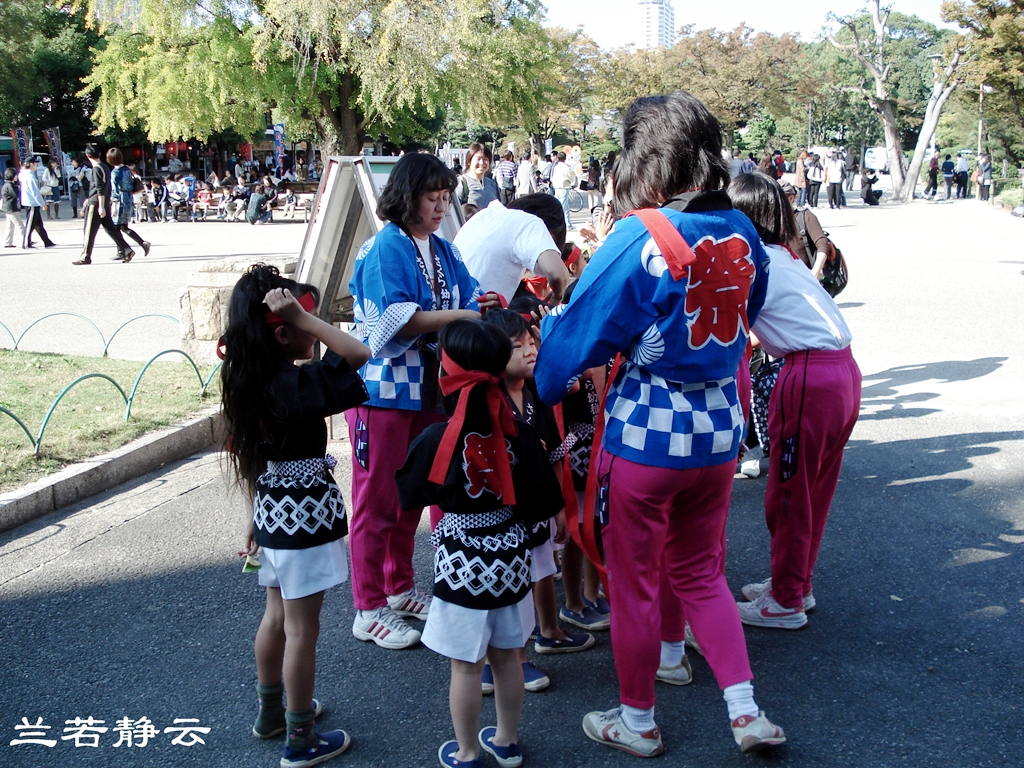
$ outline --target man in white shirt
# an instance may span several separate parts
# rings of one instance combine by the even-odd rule
[[[844,170],[844,161],[840,153],[833,150],[827,150],[827,159],[825,165],[825,179],[828,186],[828,195],[829,205],[831,209],[841,208],[842,204],[842,185]]]
[[[566,155],[560,151],[557,156],[557,162],[551,170],[551,185],[555,194],[563,209],[567,232],[572,229],[569,204],[569,193],[575,184],[575,176],[566,161]]]
[[[474,215],[460,230],[453,242],[471,275],[476,278],[484,292],[496,292],[511,301],[526,270],[547,279],[555,302],[560,299],[571,278],[560,257],[565,243],[565,232],[561,205],[549,195],[535,193],[517,199],[507,208],[496,200]]]

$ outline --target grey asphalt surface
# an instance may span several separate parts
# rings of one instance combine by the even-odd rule
[[[1018,341],[1024,283],[1024,223],[967,201],[818,212],[850,263],[851,283],[839,300],[854,333],[854,353],[864,374],[863,410],[850,444],[816,572],[817,610],[802,632],[746,629],[758,703],[790,736],[788,746],[757,756],[742,756],[732,741],[721,693],[703,659],[692,657],[696,681],[683,689],[659,685],[656,715],[667,749],[659,764],[674,766],[1017,766],[1023,751],[1021,655],[1024,635],[1024,403],[1018,395],[1024,364]],[[236,555],[244,507],[228,490],[216,454],[191,458],[0,537],[0,766],[271,766],[277,764],[281,742],[260,743],[248,732],[255,712],[252,641],[264,602],[254,576],[242,575]],[[436,748],[453,734],[447,710],[448,662],[423,648],[393,653],[353,639],[351,594],[345,585],[326,596],[319,647],[317,695],[325,704],[323,728],[344,727],[354,738],[353,749],[330,766],[436,766]],[[638,759],[594,744],[581,733],[582,714],[616,705],[617,692],[608,634],[600,632],[593,652],[534,659],[554,680],[548,691],[527,695],[521,734],[527,765],[553,767],[637,765]],[[102,734],[98,748],[10,746],[22,717],[41,718],[58,741],[66,720],[90,716],[107,722],[147,717],[161,730],[178,718],[199,718],[207,745],[174,746],[164,733],[146,747],[114,748],[117,734]],[[727,576],[733,589],[767,576],[769,543],[763,520],[764,479],[736,479],[728,532]],[[117,268],[117,285],[89,284],[89,301],[110,308],[133,286],[167,304],[176,274],[141,261]],[[264,247],[285,228],[301,243],[301,227],[244,228],[240,225],[221,225],[235,253]],[[73,286],[78,279],[65,258],[18,264],[35,279]],[[416,562],[420,585],[429,585],[429,548],[421,525]],[[198,240],[202,225],[166,225]],[[348,465],[347,444],[334,445],[340,469]],[[485,699],[483,723],[493,722],[493,703]],[[12,294],[5,286],[2,321]],[[211,257],[179,254],[168,261]],[[21,291],[32,282],[19,271]]]

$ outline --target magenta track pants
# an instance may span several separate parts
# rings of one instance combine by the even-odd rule
[[[721,688],[752,679],[743,631],[736,605],[721,568],[721,553],[735,467],[735,457],[715,466],[689,470],[673,470],[641,465],[601,451],[599,459],[599,479],[609,479],[609,522],[603,533],[613,608],[611,634],[622,704],[645,709],[655,706],[655,675],[659,664],[662,633],[662,583],[668,584],[677,599],[666,605],[681,606]]]
[[[844,448],[857,421],[861,397],[861,373],[848,347],[839,351],[806,351],[788,354],[769,402],[770,466],[765,500],[766,520],[771,537],[772,594],[778,603],[787,608],[801,606],[804,595],[811,593],[813,572],[840,472]]]
[[[395,476],[396,471],[404,465],[410,444],[425,428],[441,418],[433,413],[362,406],[345,411],[353,453],[353,473],[348,542],[351,562],[351,577],[355,609],[373,610],[387,604],[387,596],[401,593],[414,587],[413,556],[416,531],[422,510],[411,512],[401,510]],[[359,448],[364,440],[365,448]]]

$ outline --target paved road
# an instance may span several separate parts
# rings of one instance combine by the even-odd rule
[[[1024,408],[1019,393],[1024,367],[1018,338],[1024,263],[1021,221],[969,202],[821,212],[821,219],[850,260],[852,282],[840,301],[854,332],[854,350],[864,374],[864,409],[849,448],[816,578],[817,611],[801,633],[747,629],[758,701],[791,737],[789,746],[765,757],[742,757],[731,741],[724,705],[706,664],[694,659],[695,683],[687,688],[660,688],[657,712],[671,766],[1019,766],[1024,744],[1019,705],[1024,693],[1019,661],[1024,633],[1024,448]],[[253,713],[251,644],[263,600],[252,576],[243,576],[234,556],[243,509],[227,491],[217,457],[204,454],[0,537],[0,680],[0,764],[14,766],[275,766],[280,744],[257,743],[248,733]],[[326,703],[325,727],[346,727],[355,739],[353,750],[338,766],[434,766],[436,745],[451,735],[446,696],[447,664],[426,649],[389,653],[351,638],[351,597],[341,587],[328,596],[323,614],[317,695]],[[549,767],[637,765],[636,759],[590,743],[579,728],[583,712],[614,706],[617,692],[606,633],[592,653],[542,662],[555,681],[549,691],[528,695],[521,734],[529,765]],[[41,718],[58,740],[66,720],[90,716],[107,721],[147,717],[160,729],[178,718],[197,718],[209,730],[205,746],[174,746],[166,733],[144,748],[113,748],[118,736],[105,733],[98,748],[10,746],[22,717]],[[733,589],[767,574],[768,546],[761,507],[764,481],[737,479],[730,518],[727,574]],[[110,286],[97,279],[84,294],[101,307],[124,293],[123,273],[144,296],[175,287],[171,266],[144,263],[93,268],[118,277]],[[63,296],[79,275],[47,251],[44,262],[19,261],[19,292],[42,280],[60,284]],[[277,228],[226,227],[236,253],[265,247]],[[426,585],[429,552],[422,528],[416,567]],[[201,245],[202,225],[181,225],[175,231]],[[171,255],[179,272],[193,268],[179,261],[206,256]],[[13,297],[35,311],[44,301]],[[335,446],[345,467],[346,444]],[[12,294],[5,287],[3,316]]]

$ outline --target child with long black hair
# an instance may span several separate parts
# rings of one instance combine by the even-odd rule
[[[444,512],[430,540],[435,548],[433,597],[422,636],[423,645],[451,659],[450,708],[457,740],[443,743],[437,754],[442,767],[481,768],[480,749],[491,753],[503,768],[514,768],[523,762],[517,734],[523,701],[524,679],[517,651],[523,647],[532,627],[530,527],[556,514],[563,506],[557,479],[547,460],[539,436],[528,424],[517,422],[498,383],[512,355],[511,341],[501,329],[480,321],[459,319],[447,324],[439,334],[442,373],[438,383],[453,417],[447,422],[427,427],[412,444],[405,464],[395,475],[402,509],[412,510],[436,503]],[[497,724],[480,730],[481,680],[486,654],[493,669]]]
[[[313,698],[319,617],[325,590],[347,580],[348,565],[342,537],[348,532],[343,496],[332,476],[333,458],[325,455],[327,439],[325,418],[366,401],[367,392],[356,371],[369,359],[369,349],[343,331],[317,318],[318,289],[281,277],[276,267],[257,263],[242,276],[232,293],[228,328],[222,340],[224,361],[221,376],[227,432],[226,450],[238,484],[254,502],[240,555],[252,557],[262,548],[259,583],[266,587],[267,607],[255,640],[259,709],[252,733],[262,739],[288,731],[280,765],[284,768],[317,765],[345,751],[352,741],[343,730],[315,733],[312,725],[321,708]],[[329,348],[321,362],[298,366],[295,361],[311,359],[317,341]],[[287,690],[287,711],[282,699]]]

